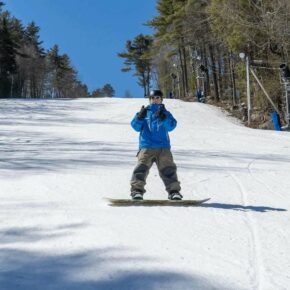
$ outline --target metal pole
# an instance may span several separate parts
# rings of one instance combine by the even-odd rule
[[[248,126],[250,125],[251,121],[251,100],[250,83],[250,66],[249,57],[247,54],[246,59],[246,67],[247,83],[247,99],[248,115]]]
[[[290,116],[289,113],[289,104],[288,95],[288,91],[289,85],[288,87],[288,82],[286,82],[285,84],[285,88],[286,104],[286,115],[287,125],[288,129],[290,124],[289,123]]]
[[[278,109],[272,100],[262,84],[255,73],[251,68],[250,71],[256,80],[266,96],[273,107],[278,114],[279,111]]]

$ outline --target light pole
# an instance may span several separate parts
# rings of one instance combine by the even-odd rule
[[[290,70],[287,64],[281,64],[280,67],[280,72],[281,82],[284,86],[285,97],[286,113],[286,119],[287,125],[281,128],[284,130],[289,130],[290,128],[290,112],[289,104],[290,106],[289,100],[290,82]]]
[[[284,128],[282,129],[288,129],[290,128],[290,124],[289,119],[290,119],[289,110],[289,102],[288,93],[290,89],[289,84],[289,82],[285,82],[285,89],[286,105],[286,114],[287,126]]]
[[[197,91],[202,91],[205,96],[205,74],[207,69],[202,63],[202,58],[199,54],[197,50],[193,50],[191,55],[193,71],[196,75],[196,81]]]

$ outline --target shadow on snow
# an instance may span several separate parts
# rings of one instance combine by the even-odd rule
[[[223,285],[213,279],[193,275],[182,274],[182,270],[160,270],[161,263],[152,257],[139,256],[135,249],[115,247],[98,248],[84,251],[74,251],[68,247],[66,252],[57,247],[57,240],[50,239],[67,235],[73,238],[73,230],[89,226],[82,223],[60,225],[43,229],[39,227],[23,228],[10,228],[2,229],[0,233],[0,289],[7,290],[29,290],[33,289],[52,290],[124,290],[163,289],[172,290],[180,289],[189,290],[196,289],[200,290],[217,289],[223,289]],[[44,241],[54,248],[47,252],[33,249],[33,243]],[[16,242],[21,242],[22,248],[16,248]],[[23,250],[23,244],[29,246],[29,250]]]
[[[6,100],[0,108],[0,125],[13,126],[19,124],[28,126],[27,131],[0,129],[0,152],[1,156],[0,163],[0,171],[6,172],[21,171],[31,173],[31,171],[40,172],[81,169],[87,169],[99,167],[133,168],[136,163],[137,139],[132,142],[127,142],[89,141],[76,139],[63,136],[62,138],[46,131],[45,127],[66,125],[70,126],[103,124],[114,125],[130,126],[128,122],[113,120],[103,119],[99,116],[88,118],[81,118],[78,113],[82,111],[82,116],[94,108],[85,103],[76,100],[72,105],[65,101],[43,100]],[[241,172],[249,170],[249,165],[256,160],[272,163],[276,162],[289,164],[290,158],[281,154],[258,154],[238,152],[230,152],[198,150],[172,150],[178,162],[178,168],[184,170],[204,170],[208,172],[222,172],[226,171]],[[98,106],[105,110],[110,108],[111,104],[106,102],[98,102]],[[30,132],[28,127],[39,127],[44,127],[42,132]],[[207,159],[216,160],[218,164],[210,164]],[[196,164],[195,160],[203,159],[202,164]],[[230,166],[234,160],[238,166]]]
[[[280,212],[287,211],[287,209],[279,208],[268,207],[262,206],[247,206],[235,204],[214,203],[213,203],[208,203],[200,205],[202,207],[212,208],[223,209],[232,210],[243,211],[247,212],[246,211],[260,212],[262,213],[272,211],[276,211]]]
[[[143,257],[131,257],[123,253],[120,249],[106,248],[92,251],[82,252],[71,254],[53,255],[35,252],[11,249],[4,249],[0,250],[0,289],[11,290],[17,289],[22,290],[40,289],[45,290],[110,290],[128,290],[179,289],[189,290],[196,289],[200,290],[217,289],[223,289],[223,286],[217,282],[210,282],[205,278],[199,276],[182,274],[174,271],[145,270],[143,266],[150,261]],[[135,270],[132,270],[134,264],[138,265]],[[127,265],[131,265],[129,269],[125,269]]]

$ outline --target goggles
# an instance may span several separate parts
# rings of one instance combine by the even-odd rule
[[[149,96],[151,97],[149,98],[155,100],[153,99],[157,100],[162,98],[159,96]]]

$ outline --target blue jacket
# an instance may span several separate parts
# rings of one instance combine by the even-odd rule
[[[138,119],[138,113],[136,114],[131,123],[132,128],[138,132],[140,132],[139,141],[139,149],[152,148],[166,148],[170,149],[170,141],[168,133],[176,128],[177,122],[174,118],[171,113],[164,108],[163,112],[165,113],[166,119],[162,121],[155,114],[162,105],[156,104],[152,104],[146,107],[147,111],[147,115],[146,115],[145,119],[141,120]]]

